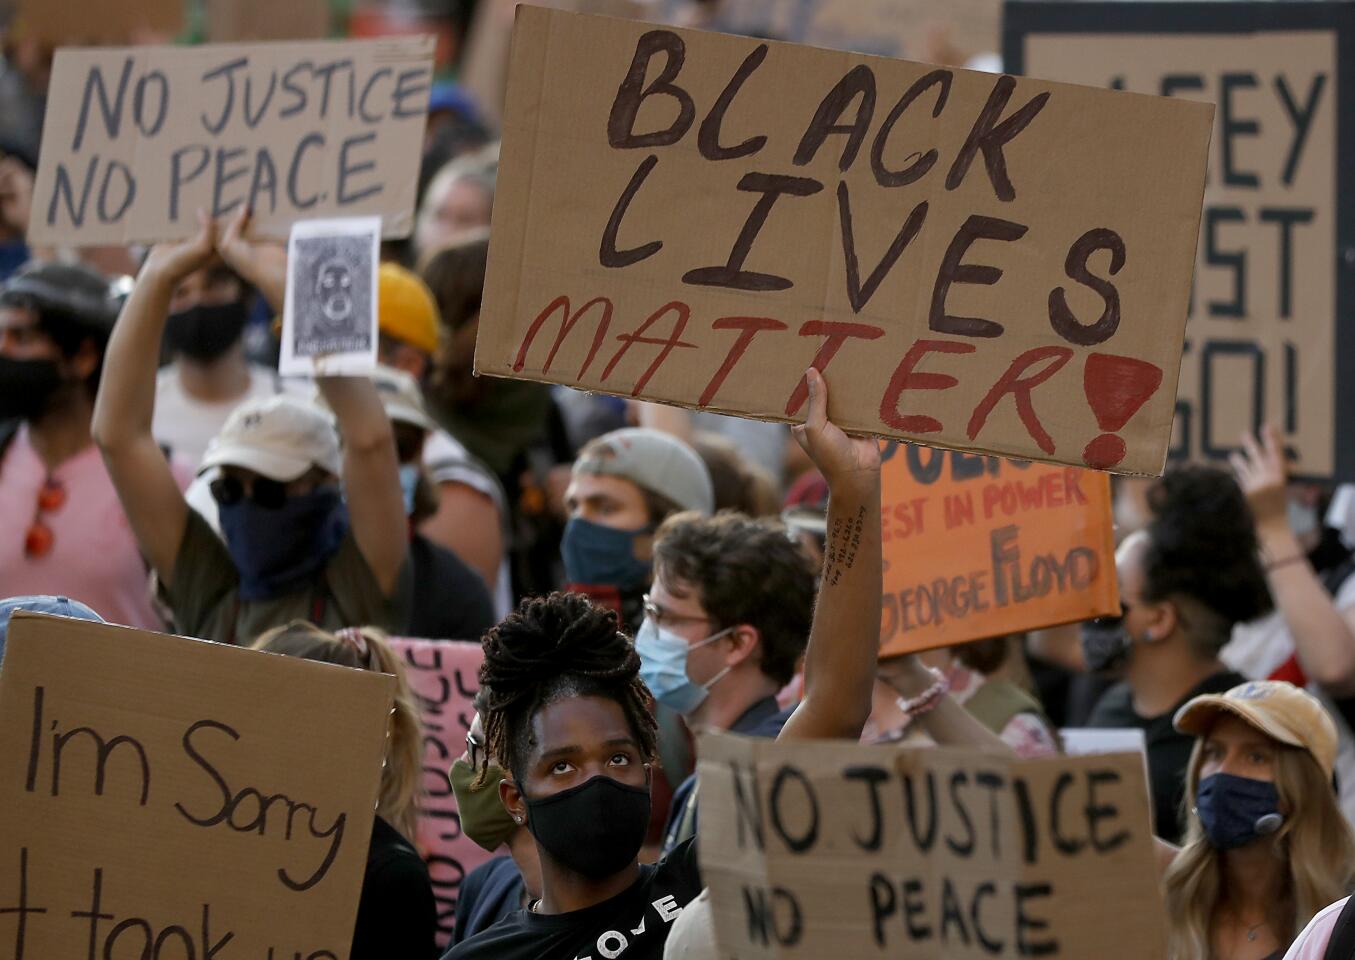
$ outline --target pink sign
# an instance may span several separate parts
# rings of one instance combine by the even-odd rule
[[[404,661],[412,691],[417,698],[425,729],[424,772],[424,797],[416,842],[427,863],[438,911],[439,944],[444,947],[450,942],[461,883],[472,870],[493,856],[464,836],[447,773],[451,765],[465,751],[465,739],[475,714],[473,700],[478,688],[478,671],[483,655],[480,643],[400,639],[392,638],[392,645]]]

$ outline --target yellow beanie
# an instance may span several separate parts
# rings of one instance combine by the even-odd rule
[[[435,352],[438,342],[438,311],[433,295],[425,283],[414,273],[396,264],[382,263],[379,269],[378,310],[379,328],[382,333],[431,355]]]

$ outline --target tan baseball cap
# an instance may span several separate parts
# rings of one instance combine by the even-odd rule
[[[318,467],[337,477],[341,474],[341,457],[338,434],[330,416],[316,404],[288,394],[278,394],[263,399],[242,404],[233,411],[219,433],[210,443],[198,472],[221,466],[232,466],[247,469],[279,482],[289,482],[300,477],[313,467]]]
[[[1221,713],[1231,713],[1279,742],[1307,750],[1315,759],[1326,776],[1332,776],[1337,751],[1338,739],[1335,725],[1322,703],[1310,693],[1285,681],[1253,681],[1235,687],[1224,693],[1197,696],[1182,707],[1174,717],[1174,726],[1180,732],[1196,736],[1203,736]]]
[[[379,365],[370,376],[380,396],[388,416],[392,422],[409,424],[429,432],[436,431],[437,425],[428,412],[417,380],[409,373],[389,366]]]

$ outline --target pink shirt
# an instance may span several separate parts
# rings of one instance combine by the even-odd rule
[[[13,438],[0,463],[0,598],[35,594],[64,595],[84,603],[108,621],[154,630],[164,629],[162,622],[151,606],[147,568],[99,452],[93,444],[58,466],[52,475],[66,490],[65,504],[40,518],[53,534],[52,549],[42,557],[25,556],[25,537],[37,513],[38,496],[47,478],[47,469],[31,445],[27,424],[22,425]],[[175,464],[174,474],[182,490],[192,477],[183,464]]]
[[[1284,960],[1323,960],[1336,924],[1348,897],[1330,905],[1318,913],[1303,930],[1284,956]]]

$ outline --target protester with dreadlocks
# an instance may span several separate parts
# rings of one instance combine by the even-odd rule
[[[702,888],[693,841],[684,842],[656,865],[636,861],[650,817],[650,770],[657,748],[649,692],[639,677],[640,659],[612,613],[593,606],[575,594],[527,601],[485,638],[477,706],[485,727],[487,752],[504,768],[498,790],[506,810],[534,836],[542,864],[542,896],[522,911],[451,949],[446,960],[493,957],[497,960],[566,960],[593,953],[630,960],[659,960],[673,921]],[[805,697],[780,734],[785,739],[858,738],[869,712],[881,607],[879,455],[875,441],[851,439],[827,421],[827,387],[817,371],[809,371],[810,407],[806,426],[796,428],[797,438],[830,483],[829,550],[806,656]]]

